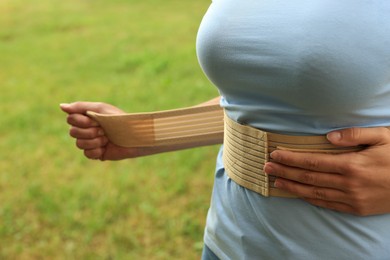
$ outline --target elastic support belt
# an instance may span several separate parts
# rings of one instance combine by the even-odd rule
[[[297,136],[277,134],[263,131],[249,126],[242,125],[234,121],[225,115],[225,129],[223,155],[224,166],[229,177],[238,184],[246,188],[265,196],[289,197],[293,198],[293,195],[278,189],[274,187],[275,177],[266,175],[263,170],[264,164],[270,160],[269,154],[277,149],[305,152],[318,153],[340,153],[356,151],[363,149],[363,147],[339,147],[330,143],[325,136]]]
[[[218,144],[224,142],[223,155],[224,166],[229,177],[241,186],[265,196],[294,197],[290,194],[282,191],[274,187],[275,177],[266,175],[263,171],[264,164],[271,159],[269,154],[276,149],[280,149],[304,152],[337,153],[341,153],[361,150],[363,147],[338,147],[329,143],[325,136],[291,136],[265,132],[255,128],[237,123],[224,114],[222,108],[218,105],[208,105],[174,110],[146,113],[124,114],[100,114],[88,111],[87,114],[94,119],[101,125],[110,141],[119,146],[126,147],[148,147],[169,146],[173,145],[185,147]]]

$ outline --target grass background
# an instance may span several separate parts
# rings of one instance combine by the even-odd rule
[[[98,162],[85,159],[69,136],[64,114],[58,108],[59,103],[79,100],[102,101],[114,104],[127,111],[149,111],[194,105],[216,96],[217,92],[203,75],[196,60],[195,39],[198,26],[210,0],[92,0],[41,0],[37,1],[1,0],[0,5],[0,233],[0,259],[198,259],[201,253],[203,232],[213,179],[214,162],[218,146],[207,147],[118,162]]]

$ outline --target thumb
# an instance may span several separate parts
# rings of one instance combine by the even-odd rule
[[[60,104],[60,106],[61,110],[69,114],[73,114],[76,113],[80,114],[84,114],[88,111],[100,112],[100,110],[99,103],[91,102],[75,102],[73,103],[64,103]]]
[[[69,114],[72,113],[72,109],[73,111],[71,104],[67,103],[61,103],[60,106],[61,110],[64,111],[64,112]]]
[[[371,145],[381,145],[387,143],[389,143],[390,139],[390,129],[383,127],[374,127],[370,128],[351,128],[340,130],[334,131],[327,134],[327,139],[332,143],[336,145],[343,146]]]

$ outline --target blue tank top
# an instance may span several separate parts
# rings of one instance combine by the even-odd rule
[[[214,0],[202,21],[197,38],[197,51],[200,64],[208,78],[217,86],[222,97],[221,104],[232,119],[264,130],[297,135],[322,134],[337,129],[355,126],[390,126],[390,0],[288,0]],[[218,156],[215,183],[205,233],[205,242],[220,258],[228,259],[390,259],[390,214],[367,217],[358,217],[313,206],[298,199],[265,198],[236,184],[226,175],[221,158],[222,150]]]

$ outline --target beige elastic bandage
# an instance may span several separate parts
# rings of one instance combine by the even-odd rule
[[[263,131],[249,126],[239,124],[225,115],[225,130],[223,156],[224,165],[227,173],[232,180],[244,187],[265,196],[289,197],[292,198],[295,196],[274,187],[275,176],[266,175],[263,170],[264,164],[271,160],[269,154],[278,149],[302,152],[319,153],[341,153],[359,151],[364,147],[342,147],[336,146],[330,143],[325,136],[297,136],[277,134]]]
[[[324,153],[342,153],[362,150],[364,147],[338,147],[330,143],[325,136],[298,136],[284,135],[267,132],[248,126],[240,124],[231,119],[223,113],[223,109],[218,105],[208,105],[174,110],[146,113],[124,114],[100,114],[92,112],[86,113],[101,125],[110,141],[119,146],[126,147],[150,147],[169,146],[188,147],[224,143],[223,154],[224,166],[229,177],[239,185],[265,196],[295,197],[274,187],[275,177],[266,175],[263,171],[264,164],[270,160],[270,153],[277,149],[305,152]]]

